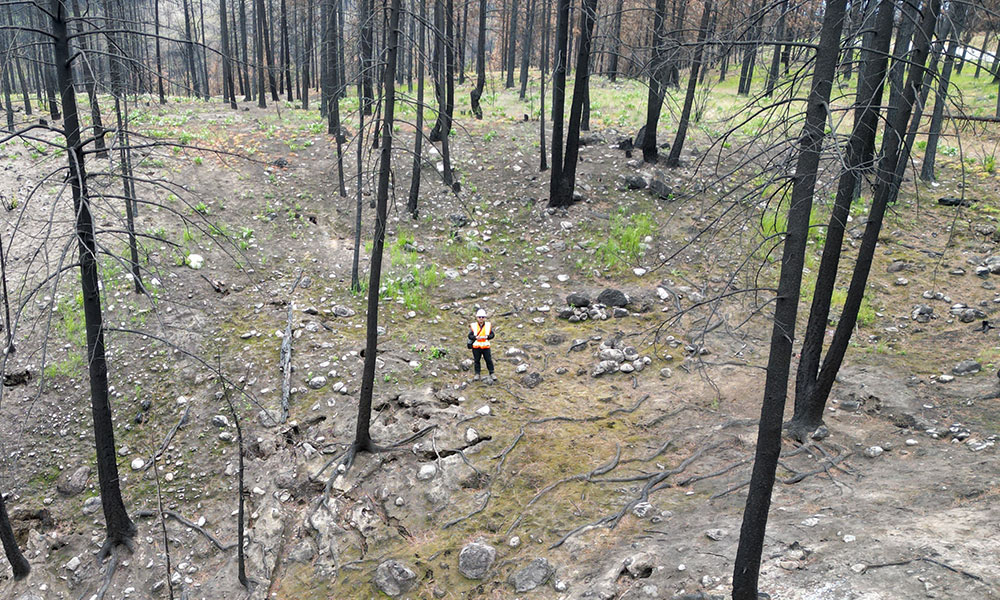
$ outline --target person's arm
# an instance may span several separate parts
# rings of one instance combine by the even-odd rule
[[[468,340],[473,341],[477,340],[476,339],[476,337],[474,334],[471,330],[471,327],[470,330],[468,333]]]
[[[495,330],[492,326],[490,329],[490,332],[487,339],[493,339],[495,335]]]

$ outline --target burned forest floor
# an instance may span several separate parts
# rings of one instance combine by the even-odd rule
[[[638,83],[597,80],[576,183],[581,199],[568,209],[547,209],[548,173],[538,170],[538,95],[520,103],[513,91],[488,89],[483,122],[469,116],[463,85],[450,149],[459,192],[442,185],[438,149],[425,148],[417,218],[406,211],[411,174],[414,108],[400,104],[382,279],[372,430],[376,443],[389,444],[432,426],[428,433],[393,450],[359,455],[349,470],[336,468],[354,434],[362,370],[377,154],[365,129],[359,291],[351,291],[358,162],[356,98],[344,100],[346,198],[338,194],[337,148],[318,114],[282,102],[265,110],[173,98],[164,106],[144,99],[130,106],[143,293],[133,291],[117,158],[88,157],[101,255],[102,291],[122,492],[138,530],[134,550],[97,563],[105,527],[99,503],[71,200],[64,179],[65,152],[46,143],[58,139],[47,131],[0,147],[3,235],[16,353],[6,356],[0,423],[2,490],[33,574],[20,582],[0,563],[0,597],[21,600],[67,598],[179,598],[420,598],[727,598],[754,449],[780,252],[773,247],[783,224],[780,185],[792,146],[755,156],[746,125],[722,142],[727,100],[710,101],[677,169],[645,164],[617,147],[639,127],[646,93]],[[801,446],[785,440],[761,569],[761,589],[776,599],[996,598],[1000,593],[1000,465],[996,441],[1000,430],[1000,326],[999,257],[1000,174],[946,150],[935,184],[907,182],[884,227],[857,329],[825,416],[830,437]],[[800,333],[804,328],[837,173],[833,159],[820,176],[800,308]],[[497,382],[473,381],[465,333],[480,306],[493,322]],[[244,444],[247,539],[245,550],[250,592],[237,582],[238,419]],[[871,193],[866,187],[852,212],[835,303],[842,304]],[[281,346],[291,336],[289,415],[283,418]],[[966,157],[996,142],[995,128],[966,138]],[[672,139],[675,117],[665,113],[660,136]]]

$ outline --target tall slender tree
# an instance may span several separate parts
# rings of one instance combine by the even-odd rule
[[[483,119],[483,114],[480,102],[485,85],[486,74],[485,67],[486,26],[487,4],[486,0],[479,0],[478,33],[477,39],[476,60],[477,78],[476,85],[471,94],[471,107],[476,119]]]
[[[90,207],[84,148],[80,134],[80,128],[70,60],[72,55],[67,27],[66,11],[62,0],[50,0],[49,14],[51,19],[54,42],[54,64],[65,116],[64,133],[68,150],[69,181],[74,203],[86,333],[88,365],[100,492],[106,524],[107,538],[100,555],[105,556],[113,546],[130,543],[137,530],[127,514],[122,497],[119,480],[109,394],[108,378],[97,262],[97,252],[93,220]]]
[[[419,20],[411,19],[411,23],[418,20],[416,31],[417,39],[417,96],[415,134],[411,179],[407,208],[413,219],[418,219],[418,201],[421,177],[423,131],[424,125],[424,94],[426,7],[426,0],[414,0],[419,6]]]
[[[810,216],[829,107],[830,96],[838,59],[841,33],[843,28],[846,0],[830,0],[827,4],[815,60],[813,77],[789,205],[770,347],[753,470],[743,518],[733,577],[732,600],[758,600],[758,582],[761,557],[776,468],[781,448],[782,417],[786,396]]]
[[[655,4],[654,13],[652,56],[650,63],[650,80],[647,98],[647,116],[641,145],[644,162],[656,163],[658,155],[656,133],[666,87],[665,77],[668,66],[665,54],[666,32],[666,0],[656,0]]]
[[[880,0],[875,22],[876,35],[870,38],[872,59],[866,63],[859,78],[855,117],[852,134],[848,142],[834,203],[831,212],[806,329],[796,374],[794,416],[786,427],[791,435],[801,440],[807,439],[822,423],[822,407],[816,415],[810,400],[816,386],[816,377],[819,369],[847,220],[862,174],[868,167],[868,150],[876,135],[882,92],[887,67],[895,4],[894,0]]]
[[[557,28],[557,52],[553,100],[554,115],[552,149],[553,147],[549,207],[565,207],[572,204],[579,149],[580,127],[583,109],[583,101],[589,78],[589,64],[593,27],[596,16],[597,0],[583,0],[580,12],[580,25],[581,37],[578,49],[573,97],[565,144],[565,155],[563,155],[562,125],[565,94],[566,53],[568,42],[569,0],[559,0]]]
[[[710,17],[712,8],[712,0],[705,0],[697,41],[682,112],[675,137],[667,162],[667,167],[674,167],[679,166],[681,153],[685,140],[688,127],[698,81],[699,69],[701,68],[705,41],[707,37]]]
[[[22,553],[15,538],[6,507],[6,504],[2,493],[0,493],[0,540],[4,548],[5,554],[11,566],[13,574],[15,580],[20,580],[25,578],[30,572],[30,565]]]
[[[382,138],[376,198],[376,215],[368,291],[367,330],[365,356],[359,402],[359,408],[355,438],[351,449],[352,453],[378,450],[370,435],[372,399],[374,388],[377,349],[379,296],[382,262],[386,228],[393,132],[395,97],[395,78],[399,41],[400,0],[391,0],[386,58],[386,66],[383,73],[384,125],[381,129]]]

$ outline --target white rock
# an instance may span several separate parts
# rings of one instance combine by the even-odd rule
[[[465,441],[470,444],[477,442],[480,438],[480,437],[476,429],[470,427],[466,430],[465,435]]]
[[[475,411],[477,415],[483,416],[487,416],[491,413],[491,409],[488,405],[484,405]]]
[[[135,458],[131,463],[131,468],[136,471],[143,469],[145,465],[145,461],[141,458]]]
[[[915,439],[910,438],[905,441],[906,446],[914,446],[918,445],[919,442]]]
[[[78,556],[74,556],[65,564],[65,568],[70,571],[75,571],[80,565],[82,561]]]
[[[185,259],[185,264],[192,269],[197,270],[201,269],[204,265],[204,257],[199,254],[189,254]]]
[[[437,469],[434,464],[425,464],[420,467],[417,475],[417,479],[422,481],[426,481],[432,479],[436,475]]]

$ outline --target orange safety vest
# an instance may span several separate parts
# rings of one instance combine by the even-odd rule
[[[471,330],[476,339],[473,343],[473,348],[486,349],[490,348],[489,336],[491,332],[491,323],[487,320],[481,329],[478,328],[478,323],[474,323],[470,324]]]

